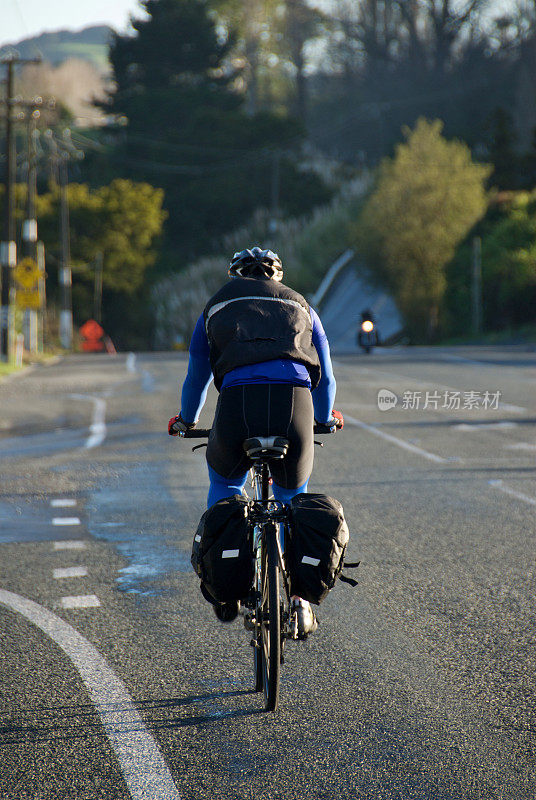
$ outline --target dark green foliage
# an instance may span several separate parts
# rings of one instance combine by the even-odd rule
[[[499,189],[512,189],[518,185],[519,171],[519,159],[515,152],[515,133],[511,115],[503,107],[499,107],[494,110],[489,123],[489,135],[490,139],[489,150],[489,158],[494,167],[494,171],[491,177],[492,184]]]
[[[447,269],[448,288],[445,296],[443,312],[443,326],[446,335],[458,335],[466,333],[471,329],[471,297],[472,241],[475,235],[480,235],[482,243],[483,322],[485,331],[498,331],[534,322],[536,314],[536,192],[500,193],[492,204],[484,220],[474,229]]]
[[[118,179],[94,192],[85,184],[70,184],[67,193],[69,203],[71,264],[73,275],[73,312],[76,327],[93,315],[93,303],[95,260],[98,254],[103,253],[103,325],[112,338],[120,338],[126,345],[131,338],[132,344],[147,343],[149,326],[144,287],[148,272],[155,260],[154,246],[161,232],[165,214],[162,210],[162,192],[148,185]],[[47,257],[47,297],[49,302],[59,302],[58,268],[61,260],[59,219],[60,215],[60,191],[58,185],[52,185],[47,193],[38,198],[37,214],[40,238],[45,242]]]
[[[112,172],[163,187],[168,215],[159,265],[161,272],[181,268],[192,257],[208,252],[217,238],[247,221],[256,208],[271,206],[274,189],[272,185],[276,158],[281,157],[279,200],[282,211],[288,213],[302,212],[327,199],[330,193],[312,173],[304,174],[295,166],[303,131],[298,123],[288,118],[266,112],[250,117],[243,110],[243,97],[233,88],[237,73],[229,57],[232,40],[220,37],[209,11],[209,4],[203,0],[148,0],[144,5],[150,18],[135,22],[136,36],[115,36],[110,50],[116,86],[107,108],[123,126],[112,129],[114,142],[106,157]],[[103,155],[92,166],[102,168]]]

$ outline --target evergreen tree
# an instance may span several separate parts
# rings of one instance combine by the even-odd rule
[[[218,29],[207,0],[146,0],[143,4],[149,18],[134,21],[135,36],[116,35],[110,51],[116,88],[109,98],[108,110],[116,119],[114,148],[111,156],[114,169],[124,176],[147,181],[165,190],[165,207],[170,217],[165,229],[165,255],[159,260],[164,269],[178,269],[194,256],[208,251],[215,238],[247,221],[255,208],[272,204],[273,191],[273,167],[279,159],[281,177],[279,198],[282,209],[290,212],[305,211],[329,195],[318,178],[299,172],[295,164],[303,133],[298,122],[266,112],[250,116],[244,110],[245,97],[237,88],[239,74],[230,57],[233,40]]]

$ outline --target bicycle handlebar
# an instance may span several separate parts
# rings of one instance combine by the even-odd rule
[[[197,438],[208,438],[211,432],[211,429],[194,428],[184,432],[183,434],[179,433],[179,437],[188,439]],[[334,433],[337,429],[334,431],[330,428],[322,424],[316,423],[313,430],[315,435],[328,435]]]

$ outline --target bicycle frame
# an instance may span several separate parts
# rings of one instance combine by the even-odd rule
[[[253,612],[249,626],[253,631],[255,686],[256,691],[264,690],[266,710],[275,710],[278,704],[279,694],[280,667],[283,662],[283,646],[286,638],[297,638],[297,617],[291,612],[289,576],[286,570],[283,550],[279,533],[281,525],[285,531],[288,526],[288,516],[286,510],[270,497],[270,472],[267,460],[260,460],[251,469],[254,498],[250,516],[253,527],[254,597],[251,607]],[[295,625],[290,624],[294,616]]]

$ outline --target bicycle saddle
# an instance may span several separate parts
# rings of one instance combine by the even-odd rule
[[[285,438],[281,436],[272,436],[268,437],[254,437],[246,439],[243,444],[243,448],[247,455],[252,460],[282,459],[287,453],[289,446],[289,441]]]

